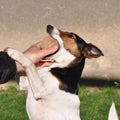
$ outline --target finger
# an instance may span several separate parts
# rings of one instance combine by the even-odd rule
[[[44,57],[51,54],[55,53],[58,49],[58,46],[55,45],[55,46],[42,50],[42,52],[41,52],[43,57]]]
[[[24,51],[23,53],[25,53],[37,48],[39,48],[40,50],[41,46],[41,42],[38,42],[34,44]]]

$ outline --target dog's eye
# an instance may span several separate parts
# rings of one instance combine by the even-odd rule
[[[70,38],[73,38],[74,40],[74,36],[72,34],[68,34],[69,39]]]

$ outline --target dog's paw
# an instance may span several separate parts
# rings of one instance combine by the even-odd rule
[[[33,65],[32,61],[25,56],[24,55],[23,53],[19,51],[12,48],[8,48],[5,50],[11,58],[20,63],[23,67],[27,67],[31,65],[32,63]]]
[[[24,55],[19,51],[12,48],[9,48],[5,49],[5,50],[10,57],[16,61],[22,64],[24,63]]]
[[[13,55],[14,57],[14,49],[12,48],[7,48],[3,51],[7,52],[8,55],[12,58]]]
[[[16,60],[18,56],[20,53],[20,52],[12,48],[6,48],[5,50],[7,53],[11,58]]]

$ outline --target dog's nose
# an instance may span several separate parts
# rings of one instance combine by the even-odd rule
[[[52,31],[53,30],[53,26],[51,25],[47,25],[47,32],[50,34]]]

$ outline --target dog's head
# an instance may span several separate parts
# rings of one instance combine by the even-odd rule
[[[47,31],[49,35],[53,38],[57,40],[60,46],[60,47],[65,46],[63,47],[73,55],[76,57],[84,56],[86,58],[96,58],[102,56],[103,56],[103,54],[101,50],[99,48],[94,45],[90,43],[86,43],[83,39],[76,34],[72,32],[64,32],[58,29],[57,28],[50,25],[47,26]]]

